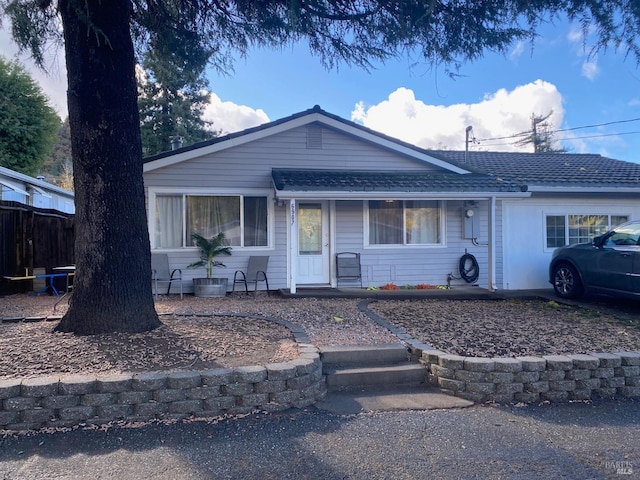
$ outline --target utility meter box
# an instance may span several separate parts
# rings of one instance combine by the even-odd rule
[[[462,210],[463,224],[463,235],[465,239],[477,239],[480,235],[480,221],[477,207],[473,206],[464,206]]]

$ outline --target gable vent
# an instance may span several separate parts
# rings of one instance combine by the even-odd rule
[[[317,125],[308,125],[307,128],[306,145],[308,149],[320,149],[323,147],[322,132],[322,127]]]

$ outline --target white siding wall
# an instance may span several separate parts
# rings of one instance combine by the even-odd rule
[[[463,201],[446,201],[446,222],[445,245],[441,247],[417,247],[411,246],[392,248],[379,248],[366,246],[363,236],[364,206],[362,201],[337,201],[336,206],[336,239],[335,252],[360,252],[363,274],[363,286],[379,286],[392,282],[399,286],[423,283],[435,285],[446,285],[449,272],[459,278],[459,259],[467,252],[473,254],[478,261],[480,270],[479,285],[486,287],[488,275],[488,246],[486,245],[488,237],[488,201],[479,202],[475,212],[481,217],[481,234],[478,240],[481,246],[474,246],[470,240],[462,238],[463,224],[462,215]],[[452,285],[466,284],[465,280],[453,280]]]
[[[300,127],[295,129],[250,143],[153,171],[144,173],[146,186],[197,186],[232,185],[240,188],[264,188],[270,186],[272,168],[373,170],[378,171],[431,169],[429,165],[420,163],[368,144],[346,135],[323,128],[323,148],[306,148],[306,127]]]
[[[546,229],[545,216],[550,215],[593,214],[628,215],[630,220],[640,218],[640,199],[595,199],[587,197],[564,198],[536,198],[520,201],[504,201],[502,208],[504,223],[501,239],[504,243],[502,289],[533,289],[550,288],[548,281],[548,266],[554,249],[546,249]]]
[[[306,127],[300,127],[277,135],[153,171],[144,173],[147,209],[149,189],[158,192],[165,188],[173,190],[182,188],[195,189],[230,189],[239,194],[243,193],[246,189],[271,188],[271,168],[381,170],[407,170],[430,169],[429,165],[423,165],[394,153],[367,144],[352,137],[323,127],[323,149],[310,149],[306,147]],[[232,256],[223,258],[226,268],[216,268],[215,277],[227,277],[231,285],[235,270],[246,268],[249,255],[269,255],[268,277],[271,289],[288,287],[287,233],[288,207],[274,207],[274,243],[272,248],[246,250],[234,247]],[[376,250],[367,251],[368,267],[376,271],[370,283],[375,284],[390,276],[390,264],[394,261],[395,277],[405,283],[415,281],[445,283],[446,273],[452,270],[451,261],[447,260],[447,272],[437,271],[423,267],[415,267],[415,258],[406,259],[406,253],[401,249],[394,252],[385,252],[385,257],[375,260]],[[362,202],[338,202],[336,251],[361,251],[363,247],[362,227],[363,223]],[[170,267],[183,269],[185,291],[192,291],[191,279],[203,275],[202,270],[186,269],[187,265],[198,260],[198,252],[195,248],[168,250]],[[436,251],[444,254],[444,249],[427,249],[431,252]],[[405,267],[411,270],[404,272]]]
[[[335,206],[336,243],[333,252],[357,252],[361,254],[363,277],[363,287],[383,285],[391,281],[399,286],[423,283],[435,285],[446,285],[449,272],[459,278],[459,261],[461,256],[468,252],[474,255],[479,263],[480,273],[477,283],[485,289],[488,285],[488,202],[480,202],[475,212],[481,216],[481,234],[478,240],[480,246],[474,246],[470,239],[462,239],[462,215],[463,201],[446,201],[446,228],[445,247],[414,247],[380,248],[366,246],[363,234],[364,214],[362,201],[336,201]],[[287,269],[287,228],[288,208],[275,208],[275,247],[271,249],[244,251],[239,248],[233,249],[233,256],[221,258],[226,267],[215,269],[215,277],[227,277],[231,286],[234,271],[245,268],[250,255],[269,255],[268,277],[271,289],[288,288]],[[203,269],[186,269],[187,265],[198,259],[198,251],[193,249],[168,250],[171,268],[183,268],[184,287],[186,292],[192,292],[191,278],[203,276]],[[463,279],[454,279],[452,285],[468,285]],[[345,282],[340,285],[350,284]]]

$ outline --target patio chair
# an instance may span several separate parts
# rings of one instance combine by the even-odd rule
[[[152,280],[154,284],[154,290],[155,298],[158,299],[158,283],[168,283],[167,295],[170,293],[171,286],[174,281],[179,282],[180,294],[180,298],[183,298],[182,274],[181,269],[174,269],[170,271],[168,259],[168,254],[151,254]]]
[[[235,286],[239,283],[244,284],[246,293],[248,296],[248,283],[255,283],[254,291],[254,295],[256,294],[258,286],[258,282],[263,281],[266,283],[266,290],[268,295],[270,295],[268,281],[266,273],[269,257],[267,256],[250,256],[246,273],[241,270],[237,270],[234,274],[234,281],[232,289],[232,295],[235,291]]]
[[[348,252],[336,253],[336,278],[339,285],[340,280],[352,280],[359,281],[360,287],[362,287],[362,281],[360,257],[360,253]]]

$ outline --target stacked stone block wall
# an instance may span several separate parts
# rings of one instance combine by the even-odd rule
[[[486,358],[457,356],[436,350],[424,349],[420,359],[427,367],[427,382],[450,392],[457,396],[480,403],[491,402],[505,403],[518,402],[528,403],[541,401],[562,402],[573,400],[587,400],[597,397],[640,397],[640,352],[627,352],[541,356],[543,357],[528,356],[512,358]]]
[[[322,374],[322,367],[317,349],[311,344],[300,344],[300,357],[293,361],[256,366],[198,371],[163,372],[101,376],[86,376],[44,377],[0,380],[0,430],[28,430],[46,427],[73,426],[84,424],[103,424],[114,421],[145,421],[155,419],[203,418],[248,413],[257,410],[272,412],[312,405],[326,395],[325,379]]]

